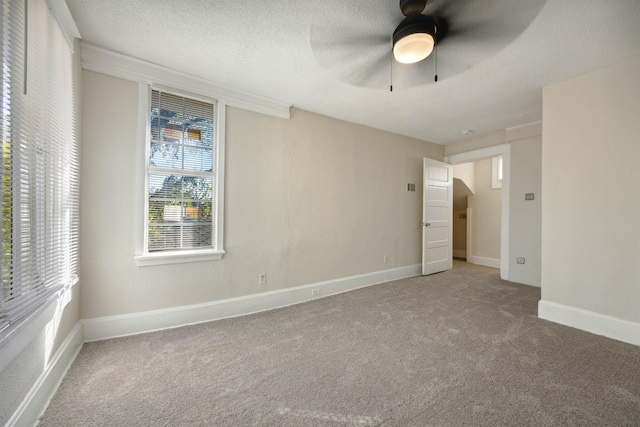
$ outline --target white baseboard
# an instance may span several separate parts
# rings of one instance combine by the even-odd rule
[[[467,250],[459,250],[453,249],[452,252],[453,257],[458,258],[467,258],[466,251]]]
[[[467,262],[474,264],[482,265],[497,268],[501,268],[501,260],[499,259],[495,259],[470,255],[467,258]]]
[[[84,338],[86,342],[161,330],[254,313],[273,309],[309,301],[315,299],[389,281],[421,275],[421,264],[403,267],[338,279],[291,288],[206,303],[145,312],[82,320],[84,331]],[[320,294],[312,296],[312,290],[318,290]]]
[[[32,426],[37,424],[39,417],[43,414],[65,375],[81,348],[83,343],[82,323],[78,322],[74,327],[50,361],[47,367],[38,378],[28,393],[23,401],[6,424],[6,426]]]
[[[538,304],[538,315],[540,318],[600,335],[621,341],[640,346],[640,323],[633,322],[587,310],[547,301],[541,300]]]

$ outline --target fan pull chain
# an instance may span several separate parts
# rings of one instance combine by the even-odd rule
[[[392,47],[390,59],[390,92],[394,91],[393,90],[393,59],[394,61],[393,54],[393,47]]]
[[[439,43],[435,42],[435,82],[439,81],[438,80],[437,63],[437,56],[438,44]]]

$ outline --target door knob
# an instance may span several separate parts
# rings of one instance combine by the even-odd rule
[[[427,222],[426,223],[422,222],[419,224],[422,226],[428,227],[431,226],[431,223]]]

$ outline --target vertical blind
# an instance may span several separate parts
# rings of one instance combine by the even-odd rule
[[[213,248],[215,228],[213,222],[214,182],[215,178],[214,163],[215,148],[214,125],[214,104],[154,89],[151,89],[151,98],[149,131],[148,196],[148,225],[147,248],[149,252],[160,251],[205,248]]]
[[[1,45],[2,53],[2,124],[2,179],[1,183],[2,247],[0,331],[62,289],[70,286],[77,280],[79,191],[79,153],[75,138],[71,48],[45,0],[3,0]]]

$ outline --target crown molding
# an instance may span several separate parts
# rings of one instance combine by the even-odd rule
[[[221,100],[227,105],[284,119],[290,119],[290,104],[220,86],[208,80],[155,64],[112,51],[83,41],[81,45],[81,56],[83,69],[148,84],[159,84]]]
[[[508,127],[504,130],[507,131],[507,132],[520,129],[525,128],[536,125],[540,125],[542,124],[542,120],[537,120],[535,121],[518,125],[510,127]]]
[[[72,50],[74,49],[74,39],[76,38],[80,39],[81,35],[77,27],[65,0],[47,0],[47,2],[62,30]]]

